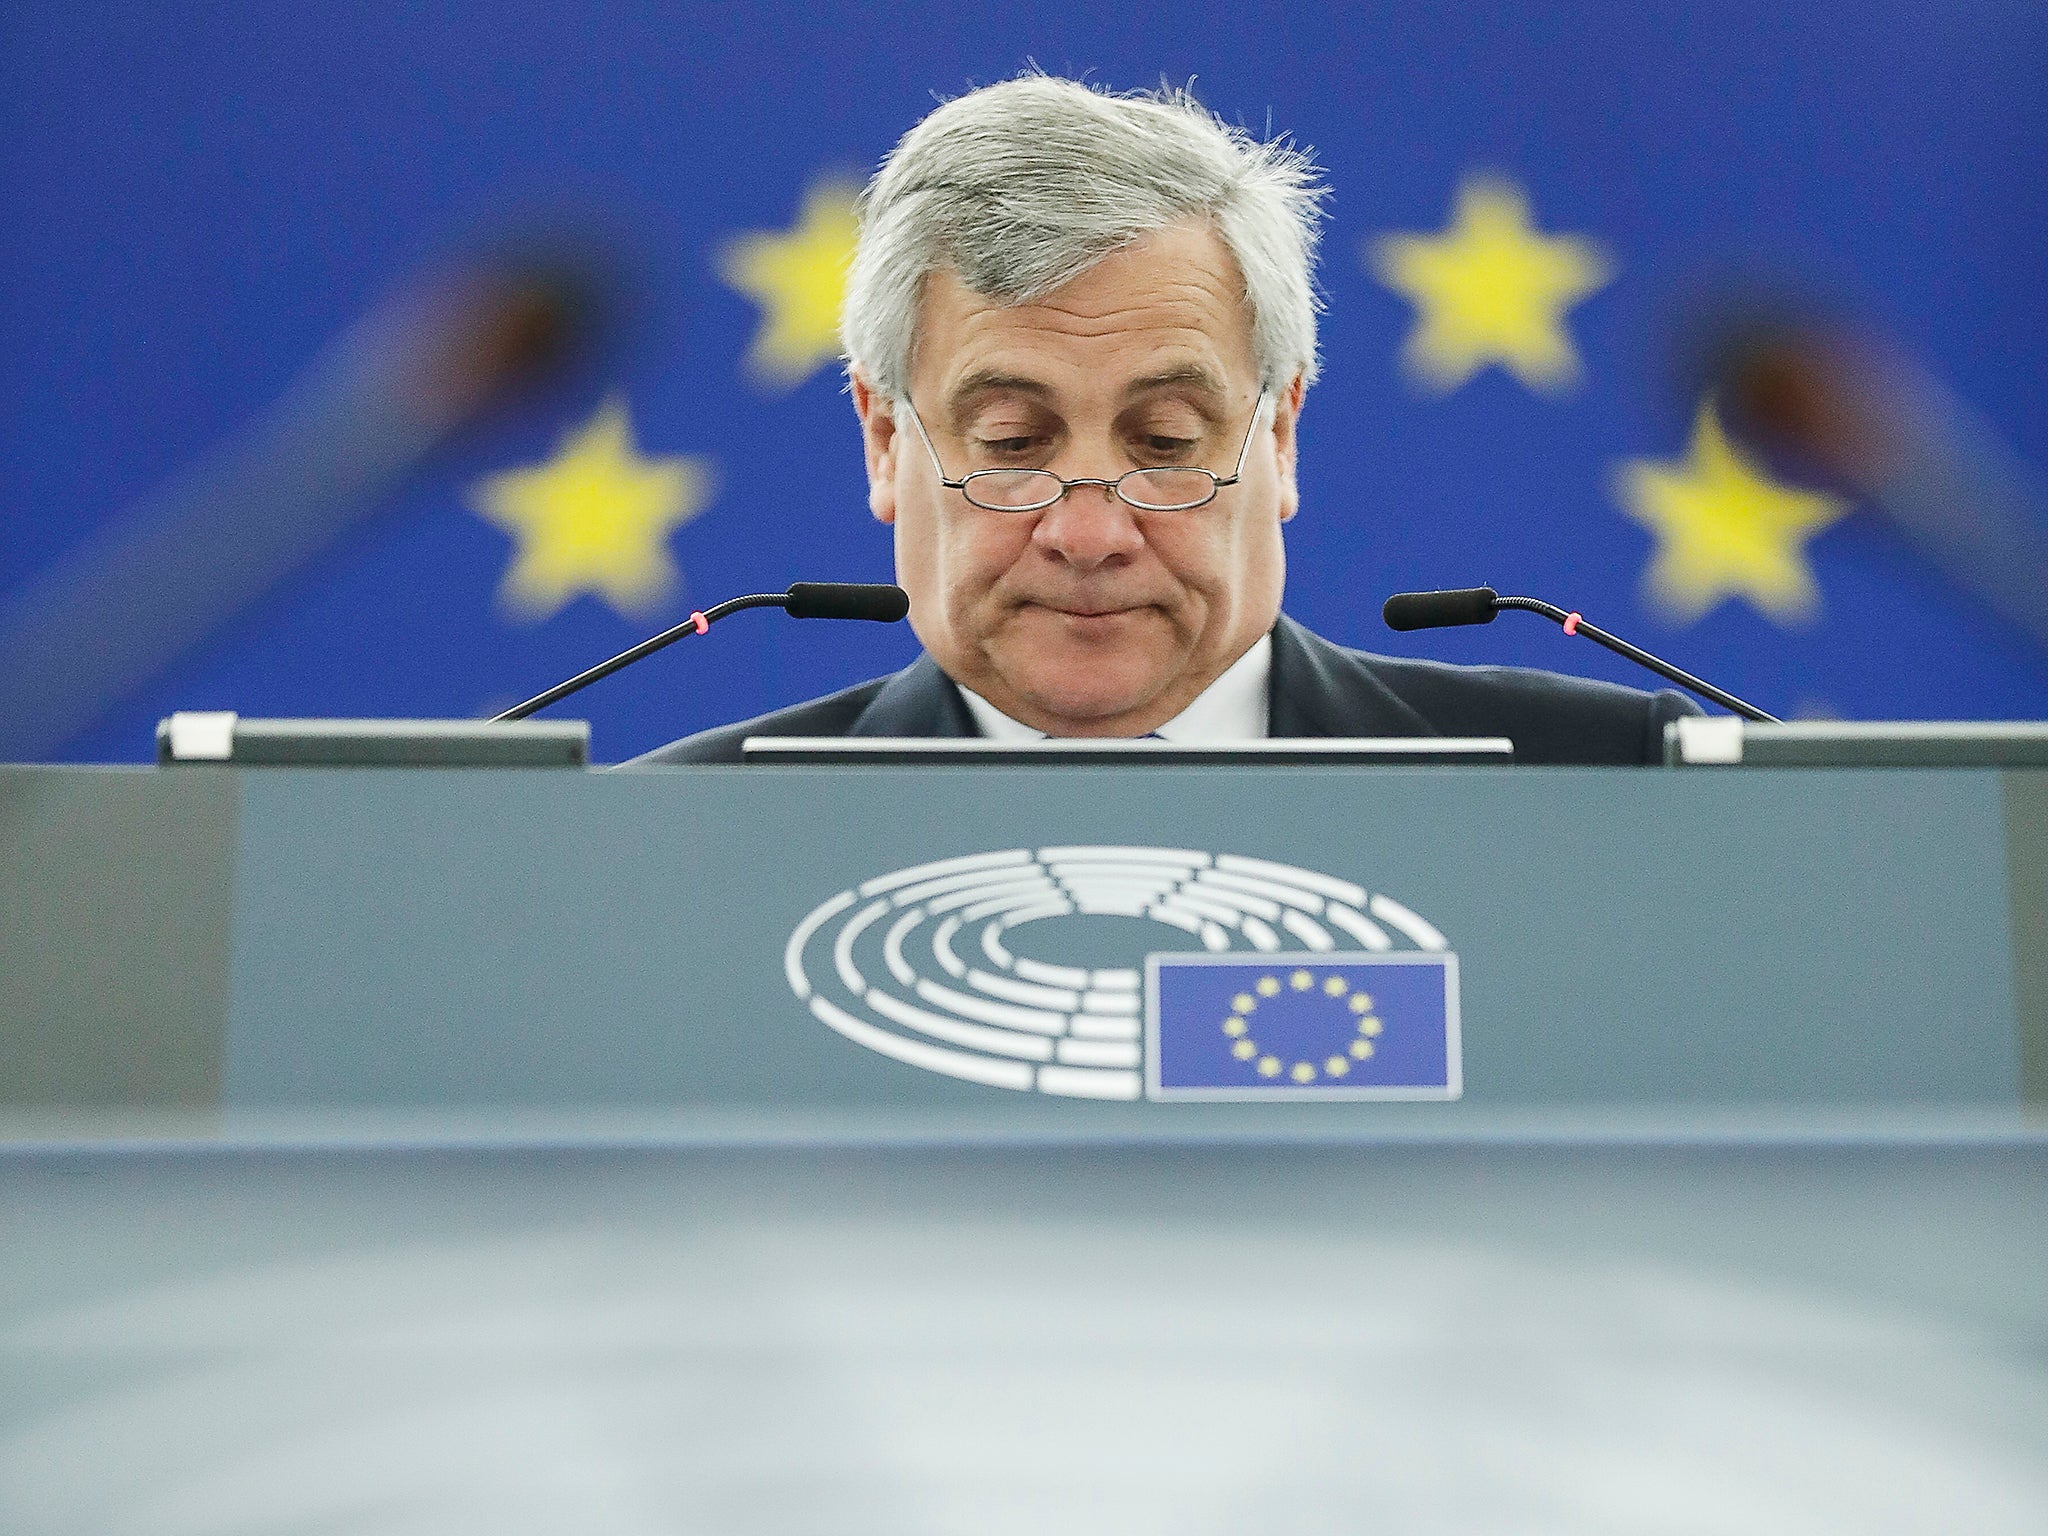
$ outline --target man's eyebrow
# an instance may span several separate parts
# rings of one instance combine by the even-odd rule
[[[1057,391],[1041,380],[992,369],[980,369],[966,375],[954,385],[948,396],[948,408],[955,422],[981,397],[999,393],[1017,393],[1042,402],[1054,399]],[[1186,363],[1132,380],[1123,391],[1128,401],[1162,390],[1191,387],[1221,402],[1230,393],[1226,384],[1213,370],[1199,363]]]
[[[1189,363],[1134,380],[1124,390],[1127,399],[1161,389],[1190,386],[1219,397],[1229,394],[1226,385],[1212,370],[1198,363]]]
[[[983,369],[968,374],[955,384],[948,397],[949,408],[956,417],[980,396],[1002,392],[1020,393],[1041,400],[1051,397],[1053,391],[1042,381],[994,370]]]

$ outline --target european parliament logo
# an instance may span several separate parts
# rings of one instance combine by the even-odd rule
[[[1335,875],[1267,858],[1176,847],[1072,845],[976,852],[879,873],[823,901],[795,925],[783,951],[790,989],[816,1019],[849,1042],[922,1071],[1010,1091],[1104,1100],[1457,1098],[1461,1090],[1457,960],[1443,931],[1399,900]]]
[[[1457,959],[1450,953],[1323,954],[1265,955],[1155,954],[1147,959],[1147,1097],[1168,1100],[1457,1098],[1461,1092]]]

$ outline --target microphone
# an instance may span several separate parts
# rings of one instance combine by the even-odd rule
[[[1883,516],[1952,582],[2048,648],[2048,485],[1984,417],[1895,343],[1804,308],[1717,318],[1703,383],[1722,405],[1722,423],[1735,435],[1787,455]]]
[[[863,620],[894,623],[906,617],[909,607],[908,594],[893,584],[798,582],[780,594],[754,594],[733,598],[692,614],[681,623],[489,719],[492,723],[521,720],[689,634],[704,634],[712,623],[744,608],[781,607],[792,617]]]
[[[1388,598],[1383,609],[1383,618],[1389,628],[1399,631],[1491,623],[1496,615],[1496,594],[1491,588],[1476,588],[1426,592],[1401,593]]]
[[[609,339],[612,284],[590,261],[543,262],[507,251],[403,288],[322,352],[275,405],[164,488],[105,521],[78,545],[0,599],[0,760],[33,760],[56,748],[382,505],[458,433],[510,408],[541,386],[571,374]]]
[[[1586,621],[1578,614],[1531,597],[1501,596],[1489,587],[1395,594],[1386,601],[1382,616],[1390,628],[1399,631],[1489,623],[1504,608],[1532,612],[1559,623],[1567,635],[1581,635],[1750,721],[1779,724],[1778,718]]]
[[[799,582],[791,585],[786,595],[785,609],[790,617],[861,620],[890,623],[901,621],[907,616],[909,600],[903,588],[890,584],[823,583]]]

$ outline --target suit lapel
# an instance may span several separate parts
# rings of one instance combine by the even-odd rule
[[[1380,681],[1365,656],[1330,644],[1282,614],[1275,628],[1270,691],[1270,735],[1275,738],[1384,737],[1436,736],[1442,734]]]
[[[848,734],[863,737],[974,738],[980,734],[957,688],[927,653],[911,666],[889,678],[852,725]]]

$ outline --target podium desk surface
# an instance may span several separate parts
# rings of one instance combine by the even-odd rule
[[[1800,1536],[1817,1531],[2030,1536],[2048,1522],[2048,1225],[2040,1215],[2048,1146],[1954,1147],[1043,1146],[1006,1148],[68,1152],[0,1161],[0,1526],[27,1536],[134,1530],[555,1533],[1012,1531],[1321,1533],[1386,1526],[1406,1532],[1683,1530],[1709,1536]]]

